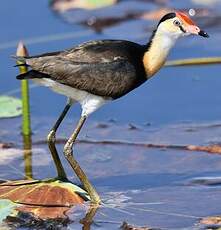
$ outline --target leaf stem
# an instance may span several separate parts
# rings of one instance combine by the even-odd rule
[[[221,64],[221,57],[206,57],[204,58],[197,58],[183,59],[177,60],[167,61],[165,65],[167,67],[181,66],[198,65]]]
[[[21,83],[21,87],[22,107],[22,131],[23,139],[24,151],[25,179],[30,179],[33,177],[32,162],[32,149],[31,128],[30,112],[29,93],[29,84],[28,80],[22,80]],[[28,56],[28,52],[26,48],[22,42],[21,41],[18,45],[16,55],[19,57],[26,57]],[[25,66],[20,65],[24,63],[24,62],[19,60],[17,63],[19,67],[20,74],[25,74],[28,70],[29,69]]]
[[[31,135],[31,129],[30,112],[29,93],[29,85],[28,80],[22,80],[21,83],[22,109],[22,134],[25,135]],[[17,51],[16,55],[20,57],[28,56],[28,53],[26,48],[22,42],[21,41],[18,45]],[[19,66],[20,75],[21,74],[23,74],[27,72],[28,70],[26,66]],[[21,61],[17,61],[17,65],[22,64],[24,63]]]

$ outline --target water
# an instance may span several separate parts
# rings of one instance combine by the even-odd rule
[[[218,203],[220,199],[220,184],[210,185],[206,183],[194,183],[194,178],[208,177],[212,179],[220,175],[220,155],[174,149],[145,148],[141,143],[184,145],[192,144],[199,145],[207,145],[213,143],[220,143],[221,121],[219,65],[210,66],[169,68],[164,68],[152,79],[128,95],[104,106],[90,117],[80,136],[81,140],[94,140],[102,142],[104,140],[137,143],[139,145],[81,143],[76,146],[77,158],[106,203],[106,206],[99,208],[90,229],[117,229],[125,220],[132,224],[141,226],[158,227],[165,229],[201,229],[198,224],[201,217],[220,214]],[[19,83],[15,78],[18,69],[12,67],[14,63],[10,56],[15,53],[17,41],[22,40],[26,41],[30,54],[35,54],[68,48],[84,41],[96,39],[111,38],[129,39],[141,43],[145,43],[150,35],[154,22],[141,19],[127,21],[105,28],[102,33],[96,33],[91,29],[75,23],[66,23],[71,15],[64,15],[60,16],[52,12],[48,6],[48,2],[40,0],[36,1],[24,0],[19,2],[10,0],[2,2],[0,13],[0,24],[1,28],[0,47],[0,60],[1,66],[0,91],[3,95],[19,88]],[[55,170],[44,140],[46,135],[65,103],[65,98],[42,87],[31,88],[31,102],[33,137],[33,169],[35,178],[54,177]],[[1,179],[23,179],[23,171],[22,142],[20,134],[20,118],[1,120],[0,141],[12,142],[17,150],[1,151],[0,164]],[[209,39],[194,37],[187,38],[180,40],[170,55],[169,59],[210,56],[219,56],[221,50],[219,43],[221,33],[218,20],[214,17],[213,26],[206,24],[203,19],[197,19],[199,25],[204,25],[206,30],[210,35]],[[58,135],[63,141],[71,132],[80,113],[80,106],[75,106],[70,112]],[[156,9],[160,6],[137,1],[123,1],[120,6],[107,10],[108,14],[115,15],[124,6],[138,10]],[[190,8],[201,7],[195,5],[190,1],[166,1],[168,6],[179,8]],[[85,212],[79,210],[70,215],[76,221],[69,225],[70,229],[81,229],[80,219],[84,216]],[[219,16],[220,5],[207,7],[215,16]],[[62,157],[65,167],[70,178],[76,181],[72,171]],[[61,153],[63,144],[58,144],[58,148]],[[128,28],[134,32],[128,34]],[[14,93],[16,97],[20,93]],[[135,128],[131,128],[131,123]],[[50,41],[47,40],[50,35]]]

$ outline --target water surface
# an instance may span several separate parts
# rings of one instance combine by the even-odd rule
[[[171,149],[145,148],[141,143],[184,145],[192,144],[199,145],[207,145],[213,143],[220,143],[221,125],[220,86],[221,82],[219,65],[210,66],[169,68],[163,68],[157,75],[142,86],[124,97],[106,105],[90,117],[80,136],[80,140],[98,141],[98,143],[80,143],[76,146],[77,158],[104,200],[105,206],[98,210],[91,229],[118,229],[124,220],[132,224],[142,226],[159,227],[165,229],[201,229],[196,225],[201,217],[219,214],[220,187],[219,183],[214,185],[194,183],[195,178],[213,177],[220,177],[221,161],[220,155]],[[46,1],[39,0],[35,1],[31,0],[15,1],[9,0],[2,2],[0,13],[1,36],[0,41],[0,54],[1,67],[0,90],[1,94],[11,94],[19,97],[18,89],[20,84],[15,78],[18,69],[13,68],[14,63],[10,56],[15,53],[17,42],[22,39],[26,42],[30,54],[37,54],[50,51],[65,49],[85,41],[94,39],[113,38],[127,39],[144,44],[148,39],[156,22],[142,19],[130,20],[105,28],[102,33],[95,33],[94,30],[66,19],[74,18],[70,11],[68,15],[58,15],[51,11]],[[36,87],[31,89],[31,104],[33,135],[33,170],[35,178],[54,177],[55,170],[45,142],[45,136],[62,109],[66,100],[63,96],[58,95],[43,87]],[[0,120],[0,142],[12,142],[15,148],[8,151],[1,150],[0,165],[0,179],[21,179],[24,175],[24,165],[20,130],[21,118]],[[206,26],[205,30],[210,34],[210,39],[191,37],[180,40],[171,53],[169,59],[210,56],[219,56],[221,49],[219,44],[221,33],[219,23],[209,27],[200,17],[198,23]],[[142,1],[123,1],[120,5],[104,10],[110,15],[114,16],[123,9],[148,10],[158,9],[159,5]],[[61,156],[64,141],[72,131],[80,114],[80,107],[76,106],[72,109],[60,130],[58,136],[62,140],[58,147]],[[206,7],[195,5],[190,1],[166,1],[167,6],[175,8]],[[73,211],[72,217],[75,221],[70,225],[70,229],[82,229],[79,221],[85,214],[84,210]],[[62,157],[65,167],[70,178],[77,182],[71,170]],[[219,16],[220,5],[211,6],[207,8]],[[78,17],[85,17],[85,12],[78,11]],[[113,144],[102,144],[103,140],[113,141]],[[126,143],[136,143],[132,145],[115,143],[120,141]]]

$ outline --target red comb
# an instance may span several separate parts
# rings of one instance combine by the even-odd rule
[[[185,14],[181,12],[176,12],[176,16],[180,18],[181,20],[186,22],[187,24],[191,25],[195,25],[195,23],[189,18],[191,17],[189,17]]]

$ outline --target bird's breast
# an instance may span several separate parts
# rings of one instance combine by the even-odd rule
[[[164,64],[166,59],[166,55],[164,56],[160,56],[157,54],[152,56],[149,54],[147,52],[144,56],[143,60],[143,64],[145,69],[146,74],[148,77],[149,78],[151,77],[159,71]]]

